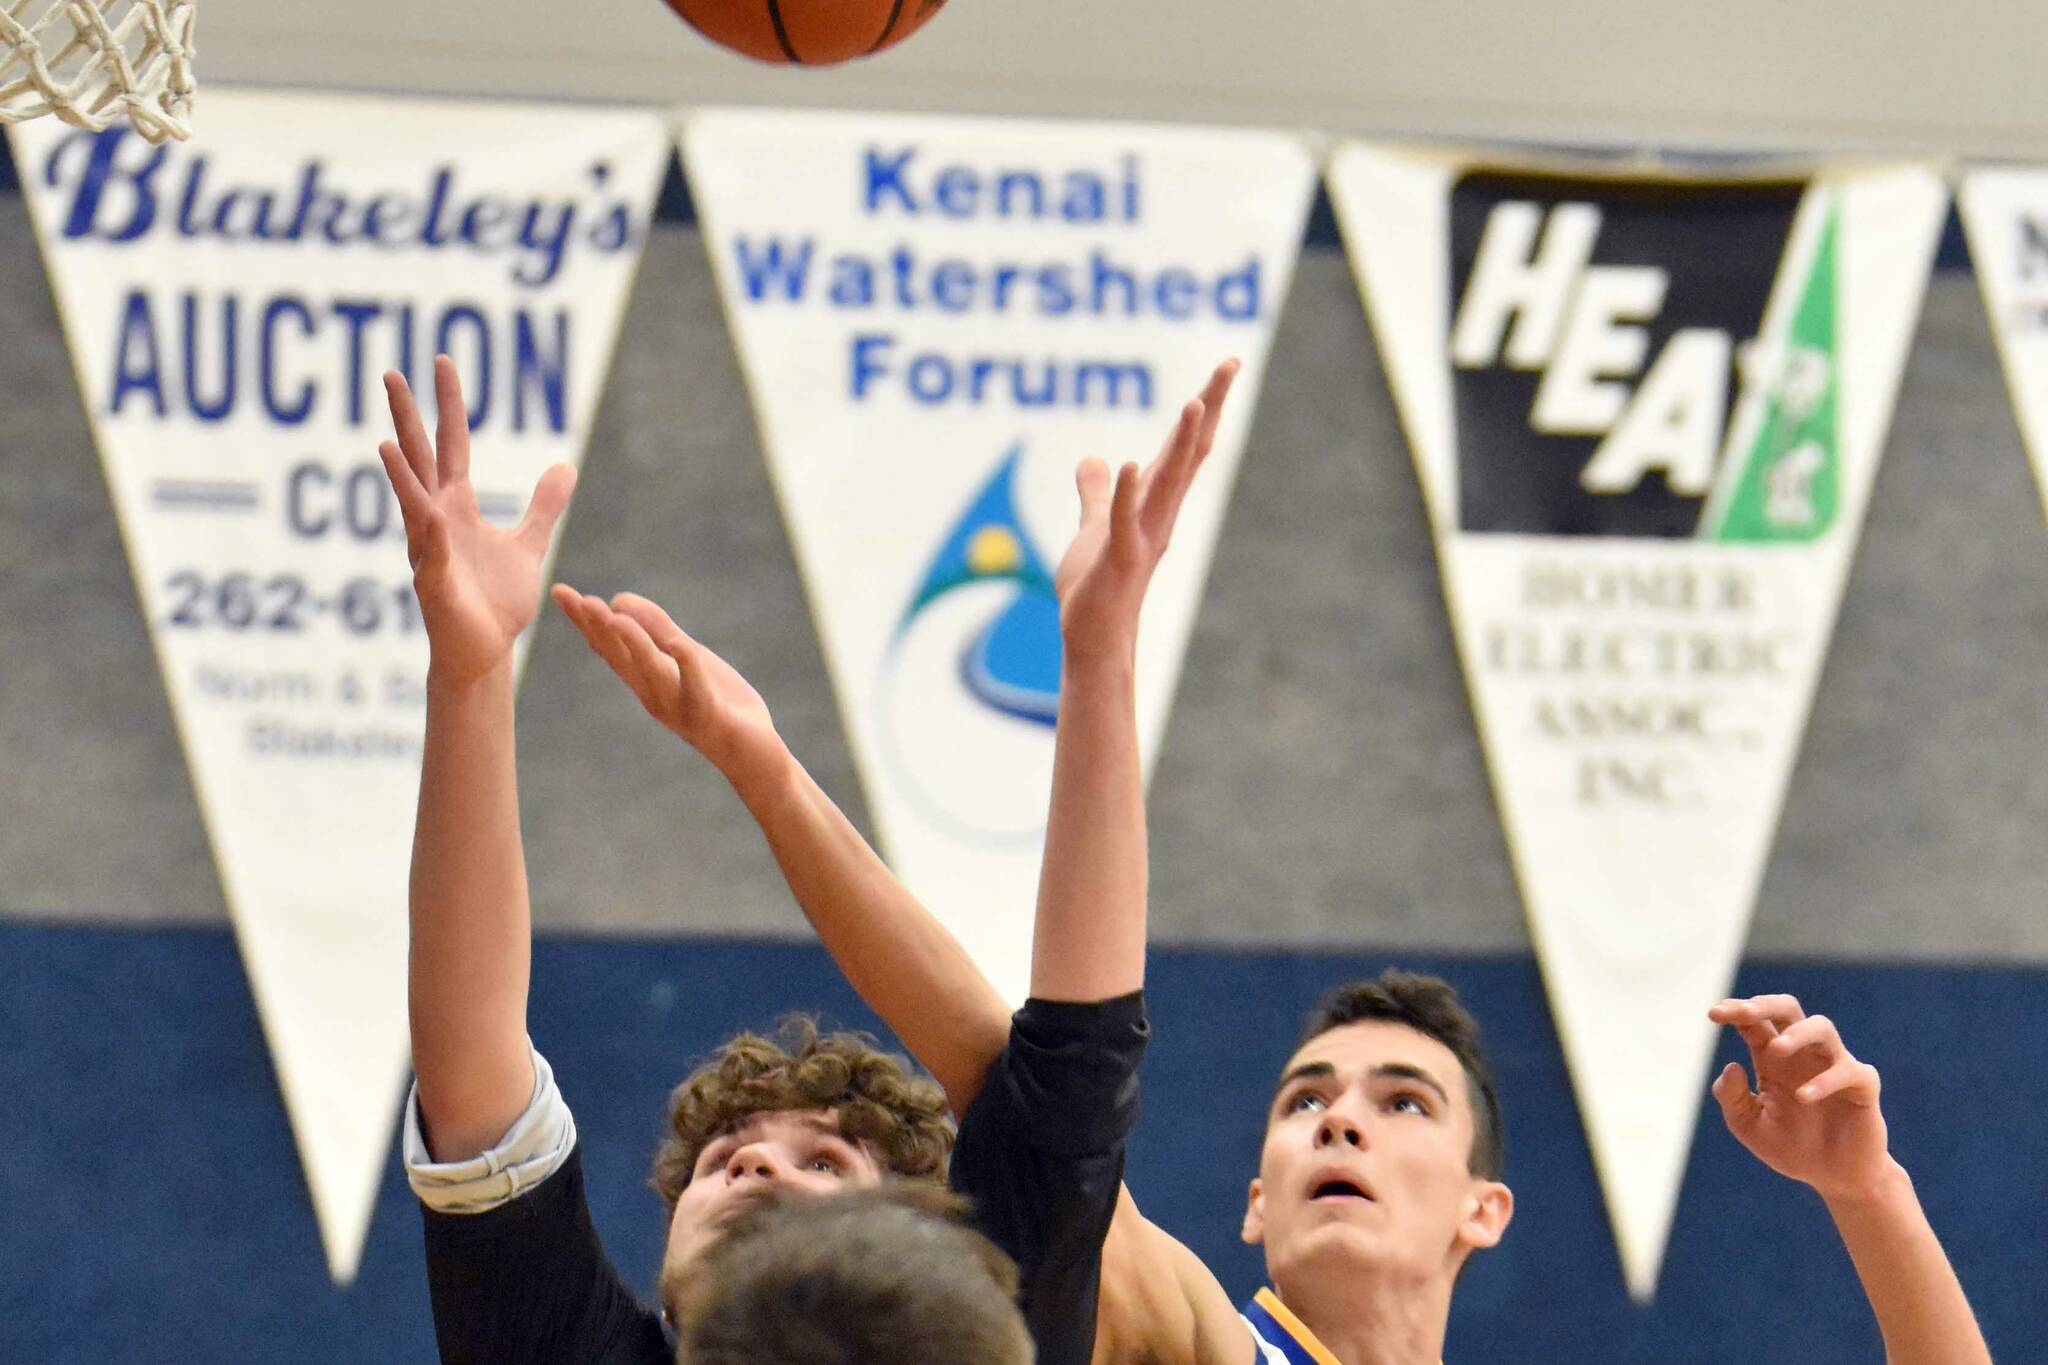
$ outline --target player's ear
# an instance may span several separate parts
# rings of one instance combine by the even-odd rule
[[[1259,1245],[1263,1242],[1265,1217],[1262,1182],[1255,1176],[1249,1183],[1246,1211],[1241,1232],[1242,1241],[1250,1245]]]
[[[1458,1232],[1459,1241],[1470,1249],[1487,1249],[1498,1244],[1512,1218],[1514,1199],[1510,1188],[1499,1181],[1475,1181],[1467,1197],[1464,1213]]]

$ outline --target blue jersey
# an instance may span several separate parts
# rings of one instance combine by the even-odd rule
[[[1241,1314],[1251,1331],[1258,1353],[1255,1365],[1342,1365],[1337,1359],[1283,1303],[1271,1289],[1261,1289]]]

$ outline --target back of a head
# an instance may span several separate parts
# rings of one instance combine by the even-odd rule
[[[1031,1365],[1035,1353],[1015,1301],[1018,1273],[1004,1254],[961,1221],[966,1201],[930,1184],[900,1181],[827,1199],[767,1198],[743,1214],[667,1298],[678,1333],[678,1365],[986,1365]]]

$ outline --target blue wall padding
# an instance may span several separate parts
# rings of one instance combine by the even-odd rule
[[[231,936],[224,931],[75,930],[0,924],[0,1094],[0,1361],[431,1361],[417,1219],[393,1157],[356,1284],[332,1289],[272,1072]],[[1517,1362],[1877,1362],[1881,1347],[1820,1201],[1759,1167],[1728,1138],[1707,1101],[1656,1304],[1640,1311],[1628,1301],[1536,969],[1529,959],[1404,959],[1451,977],[1488,1029],[1509,1114],[1509,1173],[1519,1204],[1506,1246],[1475,1263],[1459,1291],[1446,1358],[1460,1365]],[[1752,964],[1742,971],[1742,990],[1789,989],[1835,1017],[1856,1051],[1881,1066],[1895,1150],[1912,1171],[2002,1359],[2048,1360],[2036,1302],[2048,1283],[2041,1115],[2048,1110],[2048,1040],[2040,1029],[2043,971]],[[804,946],[658,941],[543,940],[536,947],[531,1026],[579,1117],[597,1218],[629,1279],[651,1286],[662,1235],[660,1206],[644,1182],[668,1087],[726,1032],[801,1006],[873,1026],[819,950]],[[1159,951],[1150,984],[1156,1034],[1130,1179],[1144,1209],[1210,1261],[1234,1293],[1256,1287],[1261,1262],[1235,1238],[1268,1090],[1305,1007],[1325,985],[1384,966],[1376,957]]]

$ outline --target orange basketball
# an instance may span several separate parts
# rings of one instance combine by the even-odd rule
[[[668,5],[696,30],[721,46],[758,60],[774,64],[828,65],[871,54],[896,44],[914,32],[942,7],[946,0],[667,0]]]

